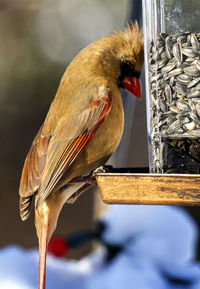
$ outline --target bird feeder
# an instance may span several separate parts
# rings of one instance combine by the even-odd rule
[[[144,28],[145,50],[146,86],[147,108],[147,116],[149,145],[150,171],[154,173],[173,173],[198,174],[200,167],[200,53],[200,31],[199,26],[200,8],[197,1],[157,0],[144,0]]]
[[[108,203],[130,203],[179,205],[200,203],[200,178],[199,174],[200,166],[200,29],[199,25],[200,13],[200,7],[198,1],[192,0],[143,0],[143,21],[144,39],[147,117],[149,149],[149,172],[144,174],[134,171],[124,172],[97,173],[96,176],[103,200]]]

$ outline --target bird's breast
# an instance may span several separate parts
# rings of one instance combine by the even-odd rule
[[[103,157],[103,156],[112,154],[116,149],[117,148],[122,136],[124,125],[124,114],[121,96],[119,92],[113,96],[113,98],[111,110],[109,114],[104,122],[97,132],[94,138],[86,149],[88,152],[89,160],[96,157],[93,157],[95,154],[97,159]]]

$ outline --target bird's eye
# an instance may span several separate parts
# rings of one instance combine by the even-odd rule
[[[132,64],[130,60],[128,60],[126,56],[122,56],[121,59],[121,64],[125,66],[132,66]]]
[[[134,71],[134,67],[132,63],[130,63],[132,62],[126,59],[123,59],[123,61],[121,61],[120,70],[121,70],[121,74],[128,76],[129,75],[133,73]]]
[[[132,65],[132,63],[128,60],[127,59],[125,63],[126,65],[131,67]]]

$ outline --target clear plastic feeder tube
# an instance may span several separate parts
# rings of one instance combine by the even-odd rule
[[[143,18],[145,61],[146,92],[147,108],[147,116],[149,148],[150,171],[154,173],[199,173],[200,167],[200,0],[143,0]]]

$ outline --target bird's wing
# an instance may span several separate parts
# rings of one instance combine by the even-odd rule
[[[19,191],[20,197],[20,214],[23,221],[28,218],[30,212],[30,208],[32,201],[32,196],[37,190],[40,184],[41,173],[43,172],[45,166],[46,160],[46,155],[50,138],[50,136],[45,136],[42,131],[43,129],[43,125],[38,132],[26,157],[23,169],[21,178]]]
[[[39,186],[43,186],[40,189],[40,196],[38,200],[38,206],[45,200],[62,176],[77,157],[94,136],[97,130],[102,124],[110,111],[112,102],[112,96],[109,88],[103,86],[94,92],[96,93],[89,103],[82,111],[78,110],[71,119],[67,120],[63,117],[58,124],[57,128],[52,136],[43,136],[41,128],[37,135],[27,156],[22,174],[19,192],[22,200],[24,197],[24,203],[26,203],[26,199],[34,194],[38,190]]]
[[[50,136],[44,136],[42,133],[43,125],[38,132],[26,157],[22,173],[20,185],[20,191],[19,189],[20,196],[25,197],[31,196],[38,188],[39,187],[41,174],[45,166],[46,160],[46,155],[50,138]]]

